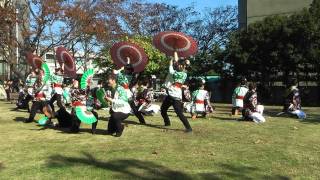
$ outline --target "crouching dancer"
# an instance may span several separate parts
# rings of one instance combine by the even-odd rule
[[[45,85],[43,81],[42,83],[42,78],[40,74],[34,86],[35,97],[31,108],[29,118],[24,121],[26,123],[32,122],[34,119],[38,110],[39,110],[45,114],[46,118],[48,118],[50,122],[53,115],[52,111],[46,100],[46,97],[44,87]]]
[[[285,102],[283,110],[284,113],[289,113],[287,114],[293,115],[300,119],[304,119],[306,118],[306,114],[303,110],[302,112],[301,103],[301,99],[299,89],[297,88],[297,84],[296,80],[292,80],[288,89],[287,89]]]
[[[258,105],[256,89],[256,85],[254,83],[250,83],[249,86],[249,90],[246,94],[243,101],[244,102],[243,111],[242,109],[243,120],[248,120],[253,121],[257,123],[261,123],[265,122],[265,118],[263,116],[264,106],[262,105]]]
[[[90,95],[89,87],[88,85],[87,89],[82,89],[78,88],[78,81],[74,81],[72,89],[70,90],[72,105],[72,109],[70,114],[71,116],[72,121],[72,125],[70,129],[72,133],[78,133],[80,130],[81,121],[88,124],[92,124],[91,134],[95,134],[97,125],[98,123],[98,113],[94,111],[93,107],[92,106],[91,100],[88,99]]]
[[[124,129],[124,125],[122,125],[122,121],[128,118],[129,114],[131,110],[130,103],[129,105],[127,94],[124,88],[120,85],[116,83],[116,77],[112,75],[111,74],[108,78],[108,85],[112,90],[112,92],[110,96],[106,96],[105,99],[109,102],[111,103],[110,112],[110,116],[107,129],[107,134],[111,135],[115,133],[116,133],[115,137],[119,137],[121,136]]]

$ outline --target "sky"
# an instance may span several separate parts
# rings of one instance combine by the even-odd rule
[[[193,2],[196,10],[200,12],[206,8],[214,8],[229,5],[236,5],[238,4],[238,0],[145,0],[145,1],[153,3],[164,3],[172,5],[176,5],[180,7],[185,7],[191,5]]]

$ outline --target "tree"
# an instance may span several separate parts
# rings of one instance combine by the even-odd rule
[[[190,34],[198,41],[199,49],[197,55],[193,58],[191,58],[192,69],[191,74],[196,74],[201,71],[204,74],[219,74],[223,75],[226,71],[228,65],[224,61],[224,55],[222,54],[227,43],[228,43],[230,34],[237,29],[237,7],[233,6],[226,6],[213,9],[207,9],[206,13],[201,18],[194,22],[191,27]]]
[[[152,37],[148,36],[132,36],[134,37],[129,37],[127,40],[134,43],[138,44],[139,46],[143,48],[148,57],[149,62],[146,67],[143,73],[143,74],[147,75],[151,75],[153,74],[159,76],[157,77],[165,78],[166,75],[168,71],[169,59],[162,53],[153,46],[152,41]]]
[[[128,4],[126,8],[121,15],[121,18],[124,24],[123,29],[131,35],[141,35],[148,36],[156,34],[163,31],[169,31],[188,32],[192,27],[193,23],[197,21],[199,13],[195,11],[193,6],[189,6],[184,8],[179,8],[176,6],[169,5],[162,3],[149,3],[133,2]]]
[[[310,9],[295,13],[289,16],[274,16],[268,17],[261,21],[251,24],[245,29],[232,33],[226,46],[225,55],[225,61],[231,65],[232,77],[243,75],[252,80],[260,83],[268,88],[272,87],[274,82],[282,81],[286,85],[291,78],[295,78],[299,81],[307,82],[317,80],[319,82],[320,63],[319,59],[320,55],[319,46],[320,38],[319,29],[320,26],[318,13],[319,1],[315,0]]]
[[[2,78],[9,78],[14,74],[21,76],[21,74],[17,68],[19,64],[17,60],[19,56],[19,52],[21,44],[23,44],[23,38],[17,38],[17,34],[21,35],[17,29],[22,18],[25,14],[21,13],[19,7],[23,8],[20,3],[19,5],[8,0],[1,1],[0,8],[0,22],[2,25],[0,28],[0,54],[1,60],[6,66],[7,72],[3,71],[7,76]]]
[[[14,47],[16,47],[16,41],[17,43],[16,37],[13,30],[17,21],[16,16],[16,12],[15,8],[11,2],[12,1],[6,0],[0,6],[0,21],[2,25],[0,28],[0,53],[2,57],[2,61],[3,60],[7,63],[14,63],[14,57],[12,56],[14,53]]]
[[[314,0],[309,11],[310,13],[311,19],[311,23],[309,20],[310,25],[310,29],[312,38],[311,44],[309,47],[310,53],[308,58],[309,58],[314,66],[313,67],[313,71],[315,71],[317,73],[316,80],[318,83],[319,86],[320,82],[320,0]]]
[[[167,57],[153,46],[152,43],[152,37],[148,36],[141,36],[135,35],[137,36],[125,36],[118,40],[121,41],[126,41],[134,43],[138,45],[143,48],[148,58],[148,63],[145,69],[142,73],[142,75],[144,75],[148,76],[153,74],[154,75],[161,78],[165,78],[166,74],[167,74],[168,70],[169,61]],[[107,69],[112,69],[116,68],[112,61],[110,54],[110,50],[112,46],[110,43],[110,46],[106,46],[104,50],[102,51],[107,55],[103,58],[99,58],[95,59],[95,62],[99,65],[97,66],[103,67]]]

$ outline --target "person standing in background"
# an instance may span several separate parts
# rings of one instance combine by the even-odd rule
[[[232,96],[232,115],[238,115],[240,111],[241,112],[242,112],[243,106],[243,101],[244,97],[248,91],[247,84],[247,79],[244,77],[242,77],[239,84],[238,85],[235,89]]]
[[[7,80],[6,82],[5,80],[4,87],[6,94],[8,103],[11,99],[10,97],[11,89],[12,88],[11,85],[12,85],[11,82],[13,81]]]

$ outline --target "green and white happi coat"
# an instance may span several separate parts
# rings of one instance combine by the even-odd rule
[[[33,76],[32,74],[29,74],[27,77],[26,81],[27,91],[29,95],[34,95],[33,88],[34,85],[37,80],[37,76]]]
[[[37,76],[32,76],[31,74],[27,76],[26,82],[26,86],[31,87],[34,85],[37,79]]]
[[[51,77],[51,82],[55,84],[60,85],[59,87],[55,87],[54,85],[54,93],[60,94],[61,95],[63,94],[63,90],[61,86],[63,83],[63,79],[64,79],[62,75],[60,75],[52,74]]]
[[[49,78],[46,82],[43,80],[42,79],[42,83],[46,83],[44,84],[43,85],[42,90],[45,95],[45,100],[49,101],[51,99],[53,91],[53,89],[51,85],[51,78]],[[43,76],[42,78],[44,78]]]
[[[200,89],[197,90],[192,93],[191,103],[184,103],[184,107],[186,110],[186,112],[193,113],[202,113],[207,111],[205,104],[205,101],[209,101],[209,95],[208,91]]]
[[[125,84],[129,84],[130,83],[132,79],[132,75],[127,75],[122,72],[122,70],[120,70],[116,72],[117,77],[116,79],[117,83],[121,85],[121,86]]]
[[[181,72],[175,71],[172,65],[170,65],[169,68],[169,77],[166,79],[171,82],[166,82],[168,90],[168,95],[178,100],[182,100],[182,92],[181,87],[177,87],[175,84],[175,83],[184,84],[186,80],[187,76],[187,73],[182,71]]]
[[[205,105],[204,103],[200,103],[198,102],[203,102],[207,100],[209,100],[209,95],[208,91],[200,89],[195,91],[192,94],[192,103],[193,105],[192,112],[205,112],[206,110]]]
[[[236,88],[235,89],[232,96],[232,103],[233,107],[238,107],[242,108],[243,106],[243,99],[247,92],[248,92],[248,88],[245,86],[240,86]]]
[[[121,86],[126,87],[124,86],[129,86],[131,81],[133,77],[132,75],[128,75],[123,73],[122,70],[118,70],[120,71],[116,71],[116,80],[117,84],[119,84]],[[133,96],[133,94],[129,88],[127,89],[123,89],[125,90],[127,94],[127,98],[130,100],[132,100]]]
[[[117,84],[115,91],[112,101],[111,106],[112,111],[117,112],[121,112],[127,114],[129,114],[131,112],[131,108],[128,102],[128,99],[127,94],[125,90],[122,86],[118,85]]]
[[[43,87],[42,90],[45,95],[46,100],[49,101],[51,98],[53,89],[52,88],[50,83],[46,83]]]

